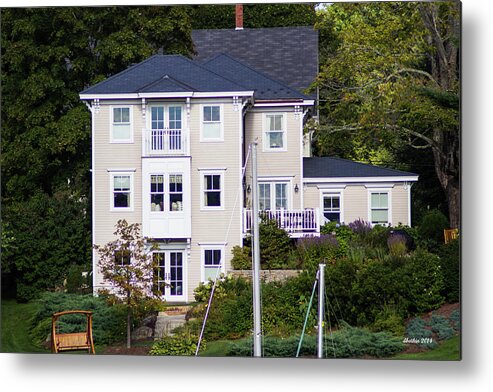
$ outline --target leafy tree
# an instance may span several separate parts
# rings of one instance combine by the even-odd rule
[[[142,304],[150,299],[158,299],[159,295],[153,284],[154,271],[156,266],[152,256],[152,251],[156,245],[149,246],[148,240],[140,235],[140,224],[129,224],[124,220],[118,220],[114,234],[117,238],[102,246],[96,244],[94,247],[98,253],[98,267],[102,274],[105,283],[110,285],[109,293],[114,295],[116,301],[125,305],[127,309],[127,348],[131,347],[131,335],[132,315]]]
[[[410,147],[419,151],[426,150],[432,155],[435,174],[447,198],[451,227],[459,226],[459,61],[460,5],[454,2],[426,3],[398,2],[379,2],[377,3],[333,4],[320,13],[318,25],[326,29],[329,25],[337,39],[337,48],[326,51],[325,56],[317,82],[321,97],[320,123],[315,140],[318,154],[334,154],[372,163],[391,162],[396,160],[395,152]]]
[[[244,4],[244,28],[286,27],[284,26],[303,26],[314,25],[316,16],[314,3],[296,4],[291,3],[281,4]],[[197,5],[191,7],[192,28],[196,29],[231,29],[235,27],[235,5]]]
[[[29,288],[44,289],[54,287],[74,261],[81,265],[87,262],[86,254],[79,252],[80,245],[90,241],[90,168],[90,113],[78,97],[80,91],[156,53],[178,53],[186,55],[192,52],[191,28],[188,7],[53,7],[49,8],[5,8],[1,10],[2,29],[1,40],[2,54],[1,71],[2,93],[1,118],[2,127],[1,142],[2,207],[6,226],[10,228],[11,247],[15,252],[6,252],[2,258],[2,269],[12,271],[12,278]],[[62,193],[70,208],[57,201]],[[70,229],[78,241],[63,241],[70,236]],[[64,221],[57,221],[57,215],[64,216]],[[53,232],[54,221],[56,225],[57,238]],[[50,268],[48,260],[55,261]],[[77,236],[83,232],[84,238]]]

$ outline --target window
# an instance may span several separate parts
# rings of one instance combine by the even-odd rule
[[[341,208],[340,195],[323,195],[323,214],[327,221],[341,223]]]
[[[111,203],[112,210],[130,210],[132,207],[132,174],[111,174],[112,194],[112,205]]]
[[[205,209],[218,209],[223,207],[223,200],[222,183],[223,178],[222,174],[203,174],[203,194],[202,207]]]
[[[150,189],[151,201],[151,211],[163,211],[164,207],[164,175],[151,175]]]
[[[219,275],[222,271],[222,262],[223,248],[209,247],[211,248],[203,248],[203,281],[206,282],[210,279],[214,281]]]
[[[202,106],[202,128],[201,141],[222,141],[223,137],[221,115],[221,105],[211,105],[209,106]]]
[[[116,143],[126,143],[133,142],[131,123],[131,112],[130,107],[112,107],[112,119],[111,142]]]
[[[284,127],[284,114],[265,114],[265,131],[264,146],[264,150],[271,151],[286,151],[286,133]]]
[[[372,224],[376,224],[387,225],[389,222],[389,192],[370,192],[370,219]]]
[[[150,120],[151,133],[150,146],[152,151],[166,152],[179,151],[183,148],[182,143],[183,142],[181,133],[182,131],[182,106],[175,106],[167,105],[165,106],[152,106]]]
[[[173,174],[169,176],[169,211],[183,211],[183,179],[181,174]]]
[[[273,210],[288,209],[288,183],[284,182],[274,182],[270,183],[259,183],[259,210]]]
[[[182,174],[170,174],[168,175],[162,174],[150,176],[150,187],[151,211],[155,212],[168,211],[166,212],[183,211],[183,178]],[[168,189],[165,188],[166,178],[167,179]],[[166,191],[169,195],[170,198],[166,199]],[[168,203],[168,209],[164,208]]]
[[[122,249],[114,252],[115,265],[119,267],[122,267],[130,265],[130,251],[127,249]]]
[[[154,279],[154,291],[161,295],[165,295],[165,290],[167,286],[166,277],[166,273],[165,254],[162,252],[153,252],[153,260],[155,268]]]

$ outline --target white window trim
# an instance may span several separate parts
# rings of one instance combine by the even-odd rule
[[[110,136],[109,134],[110,139],[110,143],[115,144],[130,144],[134,143],[133,117],[133,105],[111,105],[110,108],[110,117],[109,115],[110,121],[109,128]],[[129,115],[130,135],[130,139],[114,139],[113,136],[114,114],[114,109],[120,109],[129,108]]]
[[[372,193],[387,193],[388,195],[388,219],[387,224],[384,224],[384,226],[390,226],[393,224],[392,219],[392,188],[388,187],[386,188],[368,188],[368,222],[373,226],[378,225],[372,223],[371,214],[372,209],[371,202],[371,197]]]
[[[220,269],[221,273],[225,273],[225,247],[224,243],[218,243],[216,244],[211,243],[207,244],[200,244],[201,260],[201,282],[206,283],[205,278],[205,251],[208,250],[220,250],[221,252],[221,260]]]
[[[262,119],[263,123],[262,132],[262,138],[263,142],[262,145],[263,147],[262,152],[287,152],[287,144],[288,140],[287,135],[287,114],[283,112],[270,112],[268,113],[263,113]],[[283,139],[283,148],[270,148],[268,144],[267,131],[268,133],[267,124],[267,117],[274,115],[279,115],[283,116],[281,121],[282,123]]]
[[[186,129],[187,125],[186,120],[186,111],[185,106],[180,102],[171,102],[161,103],[158,102],[154,103],[149,103],[146,108],[146,125],[147,129],[152,130],[152,108],[157,107],[164,107],[164,117],[163,119],[164,123],[164,127],[171,129],[169,126],[169,107],[180,107],[182,116],[181,117],[182,126],[181,128],[182,134]]]
[[[224,182],[225,177],[224,175],[225,171],[220,169],[216,170],[200,171],[200,206],[202,211],[216,211],[225,209],[225,180]],[[204,185],[204,177],[207,175],[220,175],[220,200],[221,206],[204,206],[204,193],[205,192]]]
[[[224,105],[221,103],[205,103],[200,105],[200,142],[207,143],[224,142]],[[208,107],[211,106],[218,106],[220,111],[220,138],[205,138],[203,133],[204,117],[203,113],[204,107]]]
[[[287,184],[287,206],[288,206],[286,210],[293,210],[293,177],[286,178],[278,177],[273,177],[269,178],[267,177],[263,177],[258,179],[258,184],[266,184],[266,183],[270,184],[271,190],[271,196],[270,194],[271,202],[271,211],[275,211],[276,209],[272,209],[273,205],[275,208],[275,185],[274,188],[274,193],[273,190],[272,184],[280,183]],[[299,191],[300,192],[304,191],[301,188]]]
[[[321,189],[320,192],[320,215],[323,220],[325,218],[324,213],[324,197],[327,196],[337,196],[339,197],[340,209],[340,223],[342,224],[345,222],[344,217],[344,200],[343,193],[344,195],[343,189]]]
[[[110,201],[109,199],[110,205],[110,211],[115,212],[134,212],[134,200],[135,196],[134,185],[134,172],[130,171],[120,171],[116,170],[114,171],[109,171],[109,187]],[[130,176],[130,207],[114,207],[114,176]]]
[[[148,174],[149,180],[149,185],[147,191],[147,197],[149,197],[149,208],[152,204],[150,200],[151,200],[151,192],[150,188],[151,184],[151,176],[163,176],[164,185],[163,190],[164,197],[163,198],[163,210],[157,211],[149,210],[150,214],[159,216],[165,214],[170,214],[175,215],[184,214],[185,208],[185,197],[184,180],[185,174],[182,172],[152,172]],[[170,185],[169,181],[171,175],[178,175],[182,176],[182,210],[172,211],[169,206],[171,193],[170,192]]]

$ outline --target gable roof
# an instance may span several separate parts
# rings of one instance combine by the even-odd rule
[[[414,173],[402,171],[356,162],[349,160],[336,157],[312,157],[308,158],[303,158],[303,176],[306,178],[331,178],[354,177],[416,177],[417,180],[418,175]]]
[[[181,55],[155,55],[85,90],[80,94],[115,94],[149,92],[180,92],[187,91],[208,92],[231,91],[245,91],[244,87],[224,78],[212,71]]]
[[[219,53],[227,53],[242,63],[268,76],[285,84],[298,91],[303,92],[316,78],[318,71],[318,32],[312,26],[304,26],[300,27],[248,28],[242,30],[228,29],[214,29],[192,30],[192,38],[196,52],[195,59],[199,62],[205,62]]]
[[[263,74],[252,68],[241,63],[227,54],[219,54],[202,64],[205,68],[218,73],[225,78],[232,81],[237,84],[241,85],[248,90],[253,90],[255,93],[255,100],[261,100],[290,99],[310,99],[310,97],[295,90],[283,83],[273,79]]]

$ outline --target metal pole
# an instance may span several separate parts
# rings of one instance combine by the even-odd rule
[[[325,286],[324,281],[324,272],[325,264],[319,264],[319,286],[318,319],[318,358],[323,358],[323,331],[324,309],[324,290]]]
[[[254,357],[261,357],[262,348],[261,345],[261,317],[260,294],[260,257],[259,234],[259,210],[258,189],[257,166],[257,143],[251,143],[252,161],[252,219],[253,241],[253,308],[254,330]]]

